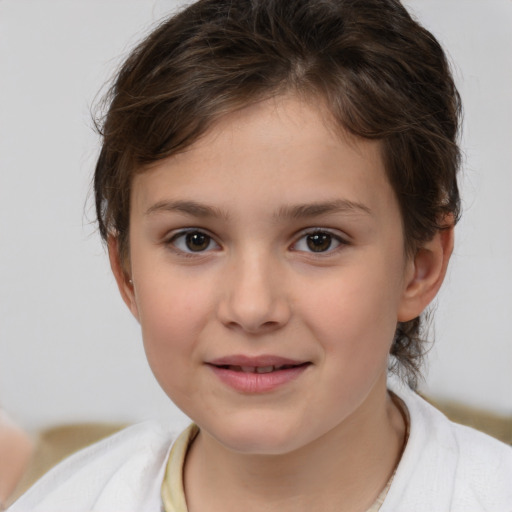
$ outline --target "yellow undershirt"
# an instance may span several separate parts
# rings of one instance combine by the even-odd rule
[[[188,512],[184,491],[183,478],[183,469],[188,449],[191,444],[199,432],[199,428],[193,423],[187,429],[182,432],[173,445],[170,452],[164,477],[161,489],[161,495],[165,512]]]

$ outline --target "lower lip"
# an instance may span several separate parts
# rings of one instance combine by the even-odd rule
[[[258,394],[271,392],[283,386],[299,377],[310,365],[306,364],[291,368],[265,373],[252,373],[232,370],[211,365],[209,365],[212,370],[223,383],[239,392],[250,394]]]

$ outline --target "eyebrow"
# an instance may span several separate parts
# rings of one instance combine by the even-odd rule
[[[287,218],[300,219],[314,217],[327,214],[345,213],[363,213],[366,215],[372,215],[371,209],[365,205],[361,203],[343,199],[338,199],[330,201],[295,205],[281,207],[278,211],[276,215],[277,218]]]
[[[145,215],[150,215],[161,212],[178,212],[197,217],[212,217],[227,218],[228,214],[217,207],[211,206],[193,201],[186,200],[168,201],[164,200],[156,203],[146,210]]]
[[[371,209],[361,203],[343,199],[337,199],[332,201],[283,206],[278,210],[274,217],[278,219],[283,218],[301,219],[314,217],[327,214],[346,213],[363,213],[368,215],[372,215]],[[162,212],[180,212],[191,216],[203,218],[211,217],[229,219],[229,214],[225,211],[219,208],[194,201],[186,200],[169,201],[165,200],[156,203],[146,210],[145,215],[150,215]]]

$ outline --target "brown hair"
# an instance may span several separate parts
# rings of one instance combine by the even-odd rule
[[[100,128],[103,142],[94,177],[95,200],[100,233],[105,240],[111,234],[118,238],[121,257],[127,262],[131,182],[135,173],[144,171],[146,165],[177,153],[192,144],[222,115],[269,97],[289,92],[323,99],[337,125],[355,136],[380,140],[387,172],[401,209],[407,253],[412,254],[421,243],[431,239],[447,217],[458,220],[460,203],[456,178],[460,157],[457,141],[460,113],[460,102],[444,52],[432,34],[415,22],[398,0],[199,0],[163,23],[135,48],[122,67],[106,99],[109,106]],[[420,336],[420,317],[398,325],[392,351],[411,382],[417,377],[424,349]]]

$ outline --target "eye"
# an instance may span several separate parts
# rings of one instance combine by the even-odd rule
[[[346,243],[339,237],[327,231],[318,230],[304,234],[293,246],[293,249],[297,251],[316,253],[326,253],[331,252]]]
[[[179,251],[185,253],[200,253],[219,248],[219,246],[210,235],[202,231],[196,230],[189,230],[185,231],[182,231],[176,234],[169,240],[168,244],[172,246]]]

